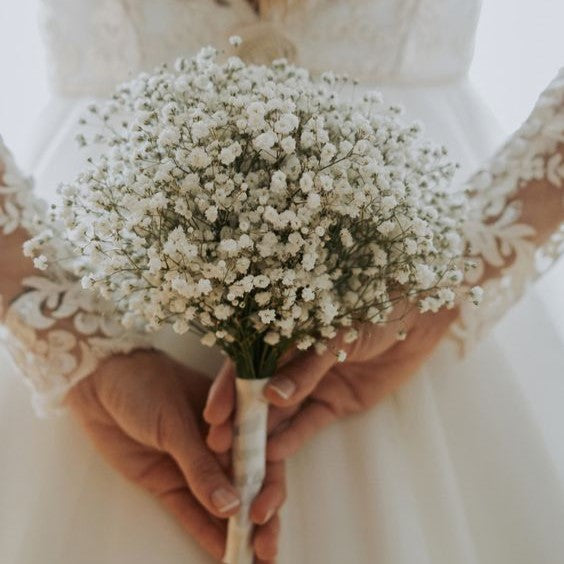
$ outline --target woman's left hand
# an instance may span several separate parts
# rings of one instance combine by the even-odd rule
[[[137,351],[131,354],[111,357],[102,363],[95,372],[78,383],[68,394],[67,403],[98,449],[111,465],[132,482],[151,493],[175,516],[179,523],[215,559],[220,560],[224,553],[226,534],[226,519],[238,511],[236,495],[227,470],[229,461],[217,456],[206,447],[202,412],[210,385],[208,377],[178,363],[163,353],[156,351]],[[272,561],[276,555],[279,526],[278,510],[285,498],[284,463],[268,463],[265,483],[252,507],[251,517],[257,525],[253,545],[259,562]]]
[[[340,335],[332,343],[332,350],[345,350],[347,357],[346,362],[338,362],[334,352],[328,351],[321,355],[311,351],[299,354],[288,360],[266,386],[264,393],[271,406],[269,417],[269,438],[267,456],[270,461],[283,460],[296,452],[312,437],[329,424],[341,418],[367,410],[396,389],[416,372],[433,351],[458,314],[456,310],[444,310],[436,314],[413,311],[398,321],[383,325],[365,325],[360,329],[358,340],[351,344],[344,344]],[[232,447],[232,416],[235,406],[234,380],[235,372],[231,364],[227,363],[211,388],[204,416],[210,425],[207,441],[210,448],[216,452],[226,452]],[[399,329],[408,332],[404,341],[396,340]]]

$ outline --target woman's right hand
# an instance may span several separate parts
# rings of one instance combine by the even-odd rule
[[[207,377],[176,362],[164,354],[156,351],[139,351],[129,355],[114,356],[104,362],[94,373],[77,384],[68,394],[67,402],[101,453],[120,473],[158,498],[207,552],[219,561],[223,556],[226,536],[226,519],[238,511],[239,498],[227,475],[227,462],[210,451],[205,443],[205,425],[201,416],[211,383]],[[284,463],[272,463],[268,465],[266,482],[252,508],[252,516],[257,525],[254,542],[258,562],[270,562],[276,557],[279,525],[278,511],[285,498]]]
[[[380,325],[365,324],[359,327],[359,337],[354,343],[346,344],[342,330],[327,351],[319,356],[313,349],[289,356],[264,388],[265,399],[270,403],[267,459],[272,462],[284,460],[298,452],[307,442],[327,426],[343,418],[369,410],[384,398],[399,389],[421,366],[431,355],[458,315],[458,309],[444,309],[437,313],[419,313],[415,307],[404,315],[398,315],[398,320]],[[231,447],[233,439],[233,415],[236,407],[234,387],[235,371],[232,362],[227,362],[212,386],[205,411],[205,417],[211,427],[206,441],[214,452],[227,452]],[[346,362],[337,362],[336,350],[344,350],[347,354]],[[397,340],[399,330],[407,332],[405,340]]]

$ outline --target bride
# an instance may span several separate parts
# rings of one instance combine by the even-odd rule
[[[447,145],[461,165],[459,184],[468,178],[474,204],[467,231],[468,243],[480,266],[476,276],[486,291],[482,308],[406,318],[407,339],[396,344],[394,327],[364,337],[338,368],[329,357],[304,355],[285,365],[265,393],[272,406],[268,478],[251,512],[257,527],[254,543],[257,560],[290,563],[558,563],[563,557],[564,490],[518,381],[520,367],[509,358],[522,355],[506,331],[491,332],[471,351],[471,346],[512,304],[539,273],[538,261],[553,263],[562,247],[564,122],[564,77],[562,73],[541,97],[528,122],[496,153],[499,137],[467,78],[480,2],[447,0],[45,0],[46,32],[53,81],[59,95],[38,126],[36,137],[36,193],[49,201],[58,182],[71,179],[84,162],[74,143],[77,121],[94,97],[108,95],[114,85],[136,72],[211,44],[222,47],[233,33],[243,36],[243,57],[259,63],[284,55],[316,73],[327,69],[347,73],[360,81],[353,95],[376,86],[388,101],[405,105],[408,119],[421,119],[431,137]],[[40,413],[68,406],[73,415],[44,422],[25,417],[25,397],[13,380],[0,380],[0,403],[7,424],[0,433],[3,455],[0,477],[4,485],[0,507],[0,562],[17,564],[136,564],[203,562],[222,558],[226,518],[237,511],[238,499],[224,470],[231,442],[232,368],[224,365],[212,387],[210,377],[221,367],[221,358],[193,340],[160,333],[152,350],[140,336],[124,334],[110,322],[102,304],[84,294],[67,273],[55,267],[40,273],[21,253],[21,246],[43,210],[0,142],[0,292],[5,339]],[[562,373],[561,341],[545,319],[528,327],[544,371]],[[85,439],[75,422],[83,425],[97,451]],[[514,319],[525,326],[531,323],[522,315]],[[100,451],[118,473],[101,461]]]

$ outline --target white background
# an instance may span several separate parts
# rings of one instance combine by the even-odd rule
[[[564,0],[483,0],[483,9],[478,32],[474,62],[471,69],[471,78],[501,124],[509,132],[516,128],[527,115],[538,95],[564,62]],[[25,164],[26,147],[33,132],[34,121],[48,100],[47,67],[42,48],[39,22],[39,6],[42,0],[0,0],[0,133],[20,161]],[[564,261],[560,261],[559,267],[543,280],[538,290],[550,300],[550,311],[564,334]],[[468,0],[457,0],[462,3]]]

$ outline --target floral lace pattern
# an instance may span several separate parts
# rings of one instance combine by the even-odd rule
[[[6,148],[0,136],[0,172],[3,168],[3,182],[0,186],[0,234],[9,235],[15,231],[20,226],[26,229],[31,230],[35,218],[43,212],[43,205],[32,197],[32,180],[23,176],[19,171],[11,155]]]
[[[462,304],[460,320],[454,329],[454,336],[468,344],[474,342],[520,298],[529,283],[550,267],[564,251],[564,69],[561,69],[556,78],[543,93],[529,118],[493,159],[470,180],[469,187],[474,193],[474,206],[465,228],[466,237],[472,254],[478,266],[468,278],[469,285],[480,282],[487,268],[494,269],[496,276],[483,282],[484,298],[479,310]],[[524,199],[525,190],[532,182],[543,183],[560,192],[556,206],[560,209],[552,210],[552,214],[559,218],[559,225],[542,225],[546,218],[541,213],[529,223],[520,220],[527,203]],[[542,244],[538,245],[531,239],[540,231],[548,227],[552,234]]]
[[[71,387],[94,371],[100,361],[112,354],[129,352],[135,348],[148,346],[148,341],[138,333],[127,333],[115,317],[111,305],[90,292],[84,291],[76,279],[58,265],[56,259],[48,271],[22,280],[22,294],[10,304],[4,307],[0,296],[0,318],[5,323],[0,329],[0,340],[4,341],[33,393],[33,402],[37,412],[41,415],[58,410],[65,396]],[[0,236],[10,234],[21,226],[32,234],[41,223],[40,219],[44,206],[33,197],[31,181],[22,177],[0,138],[0,159],[5,169],[0,194]],[[58,255],[57,249],[53,248],[52,253],[55,260]]]

